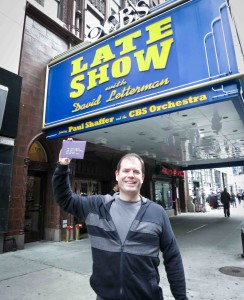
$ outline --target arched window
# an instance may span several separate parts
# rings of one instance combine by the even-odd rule
[[[31,146],[28,153],[28,157],[29,157],[31,161],[46,162],[47,162],[47,157],[46,152],[42,145],[37,141],[35,141]]]

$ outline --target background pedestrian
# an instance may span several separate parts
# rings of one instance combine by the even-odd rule
[[[221,192],[221,202],[223,203],[224,207],[224,213],[225,217],[230,217],[230,206],[231,198],[229,193],[228,193],[226,188],[225,187],[223,192]]]

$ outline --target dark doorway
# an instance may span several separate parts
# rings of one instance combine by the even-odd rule
[[[25,219],[25,243],[27,243],[42,240],[44,236],[44,231],[43,233],[44,227],[44,201],[45,181],[45,177],[43,173],[38,172],[30,171],[27,178],[26,202]]]

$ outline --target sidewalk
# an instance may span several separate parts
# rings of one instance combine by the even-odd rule
[[[222,210],[217,210],[206,213],[188,213],[172,218],[172,225],[176,233],[183,259],[185,268],[187,284],[187,293],[189,300],[193,299],[198,300],[244,300],[244,277],[229,276],[219,272],[219,268],[225,266],[240,267],[244,268],[244,260],[241,256],[240,228],[244,226],[244,208],[239,208],[231,211],[231,219],[224,218]],[[0,298],[4,300],[65,300],[69,299],[78,300],[95,300],[95,294],[91,289],[89,283],[92,267],[90,247],[89,239],[84,236],[81,240],[68,243],[62,242],[39,242],[26,244],[25,249],[14,252],[5,253],[0,255],[0,289],[1,293]],[[199,239],[199,243],[194,236],[194,242],[199,244],[194,247],[189,234],[187,235],[185,229],[183,234],[181,223],[185,226],[189,226],[190,220],[195,218],[198,223],[200,219],[206,221],[211,217],[211,222],[217,219],[220,224],[233,221],[232,217],[238,219],[238,226],[234,229],[232,234],[225,237],[219,246],[215,248],[205,245],[205,241]],[[163,265],[160,266],[161,280],[161,284],[163,288],[165,300],[173,300],[166,277]],[[215,237],[207,236],[211,240]],[[223,250],[222,245],[227,245]]]
[[[33,300],[37,299],[44,300],[53,300],[82,299],[86,300],[95,299],[95,295],[89,284],[89,279],[91,272],[91,256],[89,240],[86,238],[81,240],[68,243],[62,242],[38,242],[25,245],[25,249],[14,252],[10,252],[0,255],[0,289],[1,293],[0,298],[4,300]]]

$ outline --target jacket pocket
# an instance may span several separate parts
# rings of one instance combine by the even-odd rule
[[[158,284],[159,282],[159,278],[157,272],[153,272],[148,274],[136,273],[132,273],[130,277],[129,276],[125,287],[125,293],[127,297],[126,299],[145,300],[163,300],[163,296],[161,286],[160,288]]]

